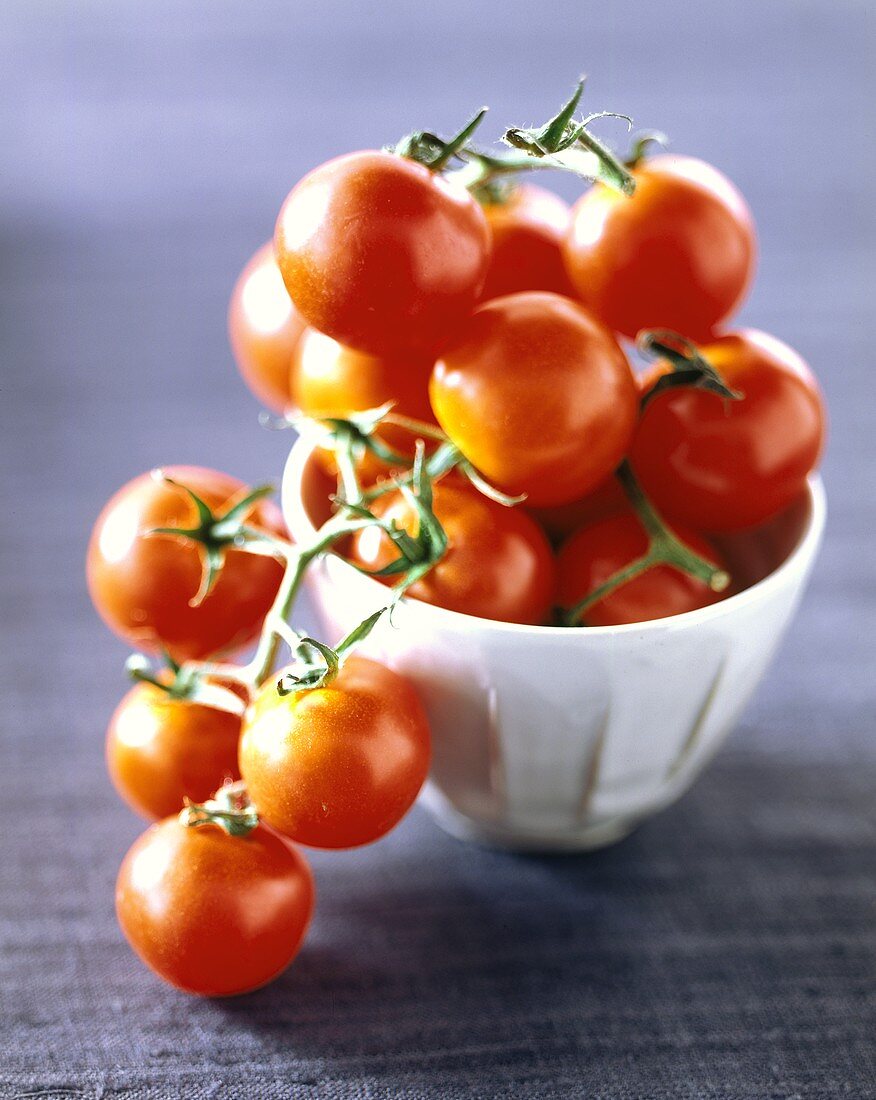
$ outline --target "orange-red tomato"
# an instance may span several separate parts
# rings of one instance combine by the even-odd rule
[[[410,809],[428,773],[431,751],[429,724],[416,691],[406,679],[377,662],[354,655],[345,662],[335,680],[327,686],[280,696],[276,684],[281,672],[263,685],[245,719],[240,748],[240,768],[250,795],[264,821],[287,836],[303,844],[323,848],[348,848],[373,842],[394,827]]]
[[[290,405],[289,368],[291,356],[306,326],[292,303],[274,258],[273,245],[269,242],[257,251],[247,264],[235,284],[229,304],[228,317],[229,338],[236,363],[245,382],[258,399],[277,412],[285,412]]]
[[[676,388],[655,397],[643,413],[630,456],[643,489],[666,515],[701,530],[716,532],[738,530],[763,522],[786,507],[803,491],[808,474],[816,467],[825,441],[826,415],[818,384],[808,366],[794,350],[772,336],[749,329],[718,338],[700,350],[729,386],[744,396],[735,402],[695,388]],[[668,368],[658,363],[645,379],[646,386]]]
[[[294,403],[304,415],[312,417],[327,416],[345,417],[350,413],[379,407],[390,401],[394,402],[394,412],[429,423],[435,423],[427,391],[433,358],[409,353],[398,353],[392,356],[377,357],[345,347],[314,329],[307,329],[292,357],[291,388]],[[384,425],[376,435],[395,452],[413,459],[417,436],[397,426]],[[360,473],[366,480],[387,469],[375,455],[367,454],[361,463]],[[325,467],[331,472],[335,471],[334,455],[322,449],[318,453]]]
[[[433,349],[443,344],[469,313],[481,290],[489,258],[489,230],[479,205],[461,186],[419,164],[389,152],[363,151],[340,156],[313,170],[291,191],[280,212],[275,233],[276,256],[288,290],[297,308],[312,326],[349,346],[381,356],[410,348]]]
[[[567,269],[581,299],[608,326],[632,339],[642,329],[665,327],[695,340],[705,340],[738,307],[751,281],[756,259],[756,234],[751,214],[740,193],[717,169],[695,158],[661,155],[647,161],[633,171],[637,189],[630,198],[599,184],[587,192],[575,206],[565,252]]]
[[[480,299],[486,300],[521,291],[542,290],[573,296],[574,292],[564,265],[562,246],[570,224],[571,212],[569,206],[553,192],[533,184],[522,184],[514,187],[507,198],[497,202],[484,202],[483,207],[492,235],[492,254]]]
[[[628,501],[620,482],[612,474],[596,488],[580,499],[564,505],[540,508],[528,508],[527,510],[543,528],[554,543],[559,542],[586,524],[615,513],[628,506]]]
[[[543,623],[550,614],[554,592],[554,564],[549,545],[538,525],[519,508],[508,508],[486,498],[469,487],[446,479],[434,486],[433,511],[448,538],[448,548],[443,558],[421,579],[408,589],[409,596],[458,612],[493,620],[531,624]],[[369,527],[353,536],[351,559],[369,572],[379,570],[399,556],[390,538],[376,527]],[[372,507],[375,514],[394,522],[415,536],[419,524],[414,510],[397,490],[378,499]],[[391,585],[396,578],[378,578]]]
[[[311,870],[297,849],[261,825],[245,837],[229,836],[215,824],[185,827],[175,815],[151,827],[133,844],[121,866],[116,886],[116,909],[121,928],[137,956],[164,980],[184,991],[206,996],[228,996],[256,989],[279,975],[298,953],[315,904]]]
[[[568,611],[607,581],[616,573],[644,555],[648,547],[648,539],[642,524],[631,509],[584,526],[563,544],[558,555],[558,604]],[[641,622],[678,614],[709,605],[721,599],[707,584],[668,565],[657,565],[617,588],[587,610],[582,620],[584,625],[599,626]],[[697,554],[721,566],[722,561],[716,550],[699,536],[685,529],[673,527],[676,535]]]
[[[148,818],[160,819],[182,809],[185,799],[200,803],[205,801],[227,780],[239,779],[237,757],[241,720],[239,716],[208,706],[173,696],[148,682],[134,686],[124,697],[113,715],[107,732],[106,757],[111,778],[121,797],[138,813]]]
[[[240,550],[228,550],[224,567],[211,593],[195,608],[188,602],[197,594],[203,574],[200,550],[189,538],[147,534],[152,528],[168,526],[195,527],[198,521],[194,504],[183,491],[146,473],[128,483],[113,496],[100,514],[92,533],[87,556],[88,585],[93,603],[107,625],[129,644],[153,654],[163,648],[177,661],[203,658],[213,653],[236,651],[256,638],[279,586],[283,570],[276,560]],[[163,468],[165,474],[195,491],[213,509],[224,509],[247,492],[244,484],[229,475],[201,467],[176,466]],[[262,500],[253,509],[250,524],[281,535],[285,530],[277,507]]]
[[[509,494],[526,494],[529,506],[551,506],[575,501],[598,486],[619,464],[631,440],[638,409],[638,390],[630,366],[611,332],[578,304],[555,293],[527,292],[496,299],[477,308],[459,337],[437,361],[429,388],[436,419],[454,444],[495,485]]]

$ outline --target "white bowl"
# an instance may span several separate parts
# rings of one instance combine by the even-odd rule
[[[434,765],[423,799],[442,827],[457,836],[518,849],[563,850],[595,848],[618,840],[642,820],[675,800],[690,786],[726,737],[758,684],[797,605],[818,550],[825,521],[825,498],[820,479],[812,478],[805,495],[783,515],[757,531],[726,540],[723,547],[735,575],[750,586],[708,608],[645,623],[593,628],[534,627],[488,621],[408,599],[364,643],[361,650],[409,677],[418,687],[432,722]],[[312,565],[307,583],[328,640],[333,641],[387,601],[387,589],[331,553]],[[314,534],[314,518],[326,515],[326,478],[312,458],[312,446],[300,439],[293,447],[284,474],[281,505],[293,539],[305,543]]]

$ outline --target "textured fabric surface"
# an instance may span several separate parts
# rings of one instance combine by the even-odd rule
[[[853,1],[755,4],[511,3],[216,3],[43,4],[8,0],[0,17],[0,330],[2,489],[0,940],[0,1096],[392,1098],[586,1097],[616,1100],[874,1097],[874,725],[874,539],[873,216],[870,198],[873,8]],[[289,439],[258,430],[255,405],[235,376],[224,336],[224,307],[235,272],[262,239],[290,182],[332,152],[389,141],[417,125],[450,129],[483,101],[494,104],[491,135],[507,122],[533,122],[556,105],[582,66],[592,73],[591,107],[630,110],[641,124],[669,128],[677,146],[725,166],[747,193],[761,224],[761,276],[742,317],[795,344],[822,375],[832,410],[827,541],[808,594],[777,662],[730,743],[686,798],[616,847],[587,857],[519,857],[449,840],[419,809],[388,839],[365,851],[314,857],[320,898],[312,933],[296,965],[269,989],[229,1002],[199,1002],[164,987],[135,961],[114,923],[111,889],[121,856],[142,827],[114,798],[102,761],[105,721],[124,689],[123,648],[101,628],[88,603],[81,569],[87,530],[103,500],[126,479],[162,461],[212,464],[253,480],[279,474]]]

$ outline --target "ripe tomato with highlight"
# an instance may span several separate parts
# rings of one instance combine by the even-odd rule
[[[200,803],[208,799],[225,781],[239,779],[237,758],[241,721],[238,715],[172,695],[151,683],[141,683],[134,686],[123,698],[112,717],[107,733],[106,756],[110,776],[121,797],[138,813],[148,818],[160,819],[182,809],[185,799]]]
[[[802,357],[778,339],[753,329],[720,337],[699,350],[718,371],[728,386],[742,395],[741,400],[728,400],[703,390],[679,387],[658,395],[645,409],[632,447],[631,460],[640,483],[657,507],[669,517],[704,531],[719,532],[739,530],[762,523],[790,504],[804,489],[807,477],[819,462],[826,431],[826,412],[816,379]],[[652,384],[667,367],[658,363],[645,378],[645,385]]]
[[[273,245],[269,242],[257,251],[245,267],[235,284],[229,304],[228,319],[229,338],[236,363],[246,384],[258,399],[277,412],[284,412],[290,407],[289,368],[292,354],[306,326],[292,303],[274,258]]]
[[[199,606],[190,606],[201,585],[202,561],[199,548],[190,538],[147,534],[156,527],[196,527],[198,517],[192,500],[180,489],[148,473],[132,480],[115,494],[103,509],[92,532],[87,555],[87,578],[92,601],[107,625],[130,645],[154,654],[163,649],[177,662],[241,649],[257,636],[278,589],[284,571],[278,560],[231,548],[215,586]],[[246,495],[246,486],[237,479],[212,469],[187,466],[164,466],[165,475],[195,491],[213,509],[223,509]],[[282,537],[286,530],[277,507],[262,500],[253,506],[249,523]]]
[[[261,825],[247,836],[230,836],[215,824],[187,827],[174,815],[151,827],[132,846],[121,865],[116,888],[116,911],[123,933],[140,959],[165,981],[187,992],[205,996],[229,996],[254,990],[277,977],[298,953],[315,905],[313,879],[306,861],[293,846]]]
[[[526,494],[529,507],[564,505],[589,493],[617,468],[631,440],[638,413],[638,389],[631,368],[612,333],[578,304],[555,293],[527,292],[496,299],[478,307],[456,341],[437,360],[429,387],[435,417],[450,439],[486,478],[509,495]]]
[[[565,248],[566,265],[581,301],[609,327],[633,340],[641,329],[671,329],[697,342],[710,338],[716,326],[729,317],[741,302],[752,280],[756,258],[756,234],[752,216],[741,194],[725,176],[709,164],[695,158],[663,155],[647,160],[634,170],[635,192],[629,197],[600,184],[587,191],[575,206]]]
[[[354,655],[347,659],[334,680],[326,686],[280,696],[276,685],[282,671],[263,684],[244,720],[239,761],[246,787],[264,822],[301,844],[322,848],[347,848],[368,844],[393,829],[412,806],[427,776],[431,757],[430,729],[421,701],[409,681],[378,662]]]
[[[279,214],[275,234],[275,254],[287,288],[298,310],[313,327],[349,346],[380,356],[410,349],[431,350],[445,343],[476,303],[487,271],[490,247],[489,229],[480,206],[463,187],[420,164],[390,152],[362,151],[338,157],[309,172],[288,195]]]

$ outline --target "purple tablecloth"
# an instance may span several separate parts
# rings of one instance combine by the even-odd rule
[[[0,851],[0,1095],[56,1097],[364,1097],[818,1098],[874,1096],[874,607],[874,476],[872,112],[873,8],[855,3],[689,4],[471,3],[163,3],[45,5],[8,0],[0,40],[0,349],[3,469],[2,578],[2,847]],[[87,531],[102,501],[126,479],[160,462],[203,462],[256,480],[279,475],[289,438],[258,429],[255,405],[234,373],[224,334],[224,303],[238,267],[265,237],[286,189],[307,168],[335,152],[386,142],[417,126],[451,129],[484,100],[495,105],[490,127],[537,121],[557,105],[583,66],[593,75],[589,107],[625,110],[729,171],[748,195],[761,225],[762,270],[743,318],[794,343],[821,374],[832,410],[827,541],[805,602],[778,660],[736,734],[693,791],[618,847],[586,857],[526,858],[469,847],[447,838],[418,810],[391,837],[366,851],[315,857],[320,906],[302,957],[279,983],[228,1003],[194,1001],[160,984],[133,959],[115,924],[111,894],[119,860],[142,826],[116,800],[102,766],[102,740],[108,715],[126,686],[121,667],[126,650],[99,626],[85,595],[82,566]]]

